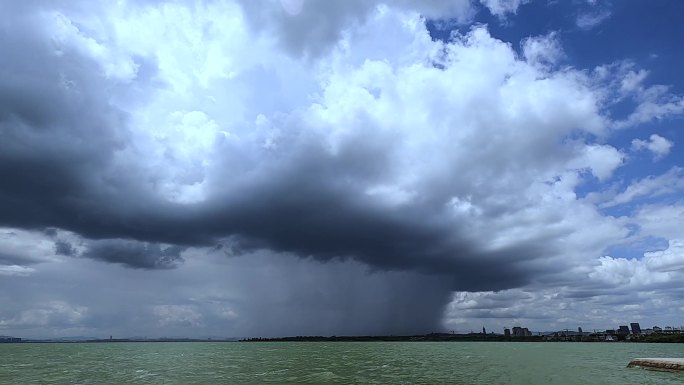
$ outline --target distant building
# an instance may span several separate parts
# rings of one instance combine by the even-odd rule
[[[639,323],[630,323],[631,330],[633,335],[638,335],[642,334],[642,331]]]
[[[658,327],[659,326],[654,326],[652,329],[654,333],[658,333],[662,332],[662,328]]]
[[[581,327],[578,327],[578,333],[581,334],[583,333],[583,331]]]
[[[486,330],[484,326],[483,326],[482,330],[482,334],[485,335],[486,335]]]
[[[22,342],[22,340],[21,338],[5,336],[0,336],[0,343],[17,343]]]
[[[625,325],[621,325],[620,327],[619,325],[618,334],[621,335],[629,335],[630,333],[629,327]]]
[[[528,328],[518,327],[517,326],[512,328],[512,336],[515,337],[527,337],[532,336],[532,332],[530,332]]]
[[[510,337],[511,335],[511,330],[508,328],[504,328],[504,336],[506,337]]]

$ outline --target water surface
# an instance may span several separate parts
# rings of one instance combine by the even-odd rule
[[[300,383],[319,384],[527,384],[684,384],[684,373],[665,373],[626,368],[627,363],[634,357],[684,357],[684,344],[584,343],[430,342],[283,342],[279,343],[84,343],[62,344],[0,344],[0,384],[224,384]]]

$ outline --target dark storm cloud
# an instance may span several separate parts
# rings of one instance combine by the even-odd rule
[[[379,269],[415,270],[435,274],[445,274],[453,277],[453,289],[501,289],[522,284],[526,280],[523,263],[545,251],[541,245],[531,244],[490,252],[458,236],[458,225],[427,207],[383,208],[369,200],[359,191],[336,184],[337,176],[350,170],[326,169],[317,172],[305,165],[329,163],[329,158],[308,159],[300,166],[293,166],[289,174],[283,171],[278,178],[261,182],[235,194],[239,198],[225,205],[205,209],[209,214],[202,216],[203,222],[192,227],[205,226],[205,232],[219,234],[226,232],[237,235],[237,241],[246,240],[246,248],[262,248],[288,252],[321,260],[328,260],[340,257],[353,257]]]
[[[43,223],[61,223],[60,217],[71,217],[74,209],[84,212],[95,210],[104,200],[96,197],[95,185],[105,182],[97,180],[116,149],[124,145],[124,114],[108,106],[107,95],[101,92],[107,85],[97,64],[73,51],[59,52],[42,33],[41,21],[32,15],[9,10],[2,15],[0,50],[13,54],[0,56],[0,122],[0,178],[3,182],[0,191],[0,217],[3,223],[24,228],[38,228]]]
[[[0,225],[30,229],[59,228],[72,231],[86,238],[102,240],[90,242],[82,256],[138,268],[170,268],[183,261],[178,255],[154,243],[213,246],[230,236],[245,250],[267,249],[325,261],[336,258],[353,258],[381,270],[412,270],[449,277],[451,289],[467,290],[502,289],[523,285],[533,272],[524,264],[547,252],[539,243],[522,244],[512,248],[488,251],[461,236],[459,230],[466,223],[454,223],[442,214],[444,201],[426,201],[406,207],[385,207],[367,197],[362,186],[381,178],[391,165],[385,150],[392,140],[388,137],[369,135],[346,142],[337,155],[324,151],[324,144],[305,139],[288,154],[280,156],[266,173],[251,172],[255,177],[226,185],[214,182],[209,198],[204,203],[180,204],[166,202],[146,187],[146,179],[155,177],[116,166],[115,158],[131,144],[126,114],[111,105],[108,90],[115,88],[97,63],[74,50],[57,53],[47,40],[35,18],[18,16],[3,23],[2,51],[15,53],[0,57],[0,68],[11,76],[0,77],[0,180]],[[214,171],[213,178],[220,181],[235,173],[228,167],[224,170]],[[73,251],[58,243],[58,253],[68,255]],[[241,160],[229,159],[224,163],[240,164]],[[146,79],[137,79],[144,86]]]
[[[61,47],[50,41],[46,28],[35,14],[20,12],[21,7],[2,14],[0,50],[14,54],[0,56],[0,69],[4,75],[0,77],[0,175],[0,224],[28,229],[42,229],[49,226],[72,230],[79,234],[94,238],[136,237],[136,231],[144,231],[146,212],[153,205],[160,211],[168,209],[150,201],[153,197],[140,189],[138,181],[126,175],[129,170],[113,168],[112,161],[118,152],[124,150],[130,142],[126,113],[112,106],[114,82],[106,78],[100,65],[69,45]],[[151,62],[140,62],[142,72],[151,78],[156,71],[150,68]],[[137,80],[142,87],[149,80],[140,75]],[[55,229],[49,229],[46,234],[54,237]],[[157,220],[164,220],[165,215],[157,214]],[[138,211],[143,219],[135,220]],[[142,263],[149,268],[155,264]]]
[[[171,269],[184,261],[180,254],[185,249],[178,246],[170,246],[164,247],[157,244],[153,244],[145,242],[106,239],[108,240],[89,241],[86,249],[80,256],[110,263],[119,263],[133,268],[150,269]]]
[[[109,170],[116,152],[125,148],[129,141],[129,133],[126,127],[126,114],[111,105],[112,92],[102,92],[113,89],[113,83],[104,76],[101,66],[69,45],[62,46],[51,40],[47,26],[41,24],[45,21],[25,9],[38,6],[41,2],[31,2],[17,6],[3,1],[0,50],[13,55],[0,55],[0,133],[0,181],[0,224],[29,229],[43,229],[48,224],[97,237],[131,232],[116,230],[136,225],[122,223],[126,216],[118,211],[124,206],[129,210],[137,210],[136,205],[121,204],[120,200],[133,199],[144,205],[137,197],[141,193],[125,175],[125,170]],[[54,237],[55,229],[49,229],[46,234]],[[142,86],[146,79],[140,79]]]
[[[538,314],[533,311],[527,310],[515,310],[507,309],[503,310],[499,309],[474,309],[472,310],[466,310],[462,311],[461,315],[467,317],[481,319],[514,319],[518,318],[533,319],[546,319],[549,317],[543,314]]]
[[[43,232],[44,234],[50,237],[54,237],[58,235],[58,230],[54,228],[47,228],[43,230]]]
[[[76,256],[77,252],[72,245],[68,242],[60,240],[56,240],[54,246],[55,250],[55,254],[59,255],[68,256]]]
[[[14,54],[0,56],[0,69],[11,76],[0,76],[0,181],[0,225],[28,229],[61,228],[89,239],[84,257],[145,269],[170,268],[182,262],[178,249],[166,249],[158,243],[184,246],[215,246],[228,237],[244,250],[268,249],[326,261],[338,258],[353,258],[379,270],[409,270],[444,276],[452,290],[497,290],[524,285],[535,272],[527,264],[550,252],[540,240],[491,251],[461,234],[467,223],[456,223],[444,214],[445,194],[440,193],[437,182],[432,193],[411,204],[391,208],[369,198],[364,187],[382,180],[382,175],[391,169],[392,136],[369,132],[342,144],[337,154],[331,154],[323,141],[302,135],[288,151],[261,165],[238,158],[241,149],[225,148],[218,163],[227,165],[211,171],[209,197],[201,203],[185,204],[167,202],[149,187],[155,173],[138,170],[134,164],[117,163],[132,144],[126,113],[112,105],[117,82],[104,76],[99,64],[68,46],[56,48],[48,40],[40,20],[18,12],[12,19],[5,15],[0,50]],[[138,73],[138,87],[152,87],[150,80]],[[63,244],[57,244],[60,255],[74,253]]]
[[[518,44],[494,39],[484,26],[452,34],[450,42],[432,40],[421,16],[468,18],[469,0],[397,0],[305,1],[301,12],[287,13],[280,0],[188,1],[135,0],[111,4],[82,0],[0,1],[0,229],[8,227],[7,238],[0,238],[0,327],[31,325],[39,335],[56,324],[66,333],[81,325],[104,335],[255,335],[424,333],[441,329],[442,319],[455,328],[474,318],[589,319],[646,305],[656,314],[666,304],[675,319],[682,293],[676,247],[660,259],[595,259],[615,239],[631,240],[624,223],[638,218],[605,216],[576,189],[622,190],[622,183],[610,178],[615,169],[630,162],[630,154],[610,143],[609,97],[630,78],[568,68],[544,53],[560,42],[552,34]],[[647,100],[645,111],[670,108]]]

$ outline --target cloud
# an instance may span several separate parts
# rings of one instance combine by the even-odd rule
[[[584,148],[584,152],[583,156],[576,159],[574,165],[575,167],[588,169],[597,178],[602,181],[606,180],[611,177],[614,171],[623,164],[624,159],[624,155],[612,146],[606,145],[592,145]]]
[[[185,305],[155,305],[152,310],[155,316],[158,316],[159,327],[166,327],[170,325],[175,325],[197,327],[201,327],[201,315],[194,307]]]
[[[656,134],[652,134],[648,140],[634,139],[632,142],[632,150],[636,151],[649,150],[653,155],[655,161],[661,159],[670,153],[670,151],[674,144],[667,139],[661,136]]]
[[[590,30],[596,27],[604,22],[610,18],[612,14],[611,10],[605,9],[601,9],[599,10],[594,10],[582,13],[577,17],[576,21],[576,25],[580,28],[586,30]]]
[[[27,276],[35,272],[34,268],[16,265],[0,265],[0,275],[9,276]]]
[[[636,104],[636,108],[624,119],[615,122],[615,128],[620,129],[634,127],[640,124],[650,122],[655,120],[658,121],[682,115],[684,112],[684,100],[681,96],[670,94],[669,87],[662,85],[644,86],[641,84],[646,75],[643,71],[636,72],[628,71],[621,83],[621,97],[631,96]]]
[[[684,238],[684,231],[677,224],[684,212],[684,204],[680,201],[676,201],[672,203],[663,202],[661,203],[656,203],[640,206],[634,216],[634,221],[639,224],[640,229],[643,234],[648,234],[670,240],[679,239]]]
[[[530,2],[532,0],[480,0],[481,3],[490,11],[492,15],[496,16],[500,19],[504,19],[510,14],[515,14],[520,6]]]
[[[626,121],[618,123],[618,127],[627,127],[655,120],[660,120],[668,118],[671,116],[678,116],[684,113],[684,99],[680,98],[667,98],[671,100],[659,101],[649,99],[642,102],[634,113],[630,115]]]
[[[622,80],[620,89],[622,93],[626,95],[637,91],[643,87],[643,83],[649,74],[649,72],[643,69],[636,71],[630,70],[625,76]]]
[[[352,257],[381,269],[415,269],[425,272],[451,272],[455,287],[476,288],[484,283],[500,288],[523,284],[527,278],[521,265],[554,251],[536,238],[513,243],[504,227],[490,236],[499,240],[494,247],[465,230],[473,225],[486,227],[501,210],[493,194],[502,182],[532,199],[543,190],[524,190],[541,174],[565,173],[568,164],[578,159],[577,172],[588,166],[603,180],[620,162],[605,163],[605,157],[586,157],[595,147],[559,148],[559,152],[546,150],[559,137],[576,130],[600,131],[603,124],[593,92],[572,73],[547,74],[517,57],[510,47],[494,39],[481,27],[446,44],[432,41],[419,15],[383,10],[372,12],[373,22],[358,28],[358,35],[343,37],[344,45],[362,47],[360,51],[341,48],[329,60],[323,61],[325,82],[315,83],[320,95],[313,104],[306,97],[290,115],[254,114],[246,132],[221,113],[198,110],[177,114],[180,125],[172,136],[142,130],[151,117],[134,113],[123,119],[126,104],[116,108],[95,91],[132,80],[97,70],[100,56],[87,56],[80,47],[87,38],[69,39],[59,54],[42,51],[56,69],[81,61],[93,69],[71,74],[68,85],[54,85],[55,98],[72,103],[74,98],[61,94],[79,89],[95,106],[79,106],[78,110],[102,111],[91,118],[66,107],[40,121],[27,116],[18,122],[6,122],[14,131],[11,143],[21,143],[34,134],[33,145],[44,146],[29,163],[21,152],[7,157],[5,174],[12,182],[5,190],[15,203],[3,208],[8,226],[61,227],[90,239],[82,256],[145,268],[168,268],[182,261],[177,252],[170,254],[156,243],[211,246],[230,235],[249,248],[264,248],[327,260],[339,257]],[[394,38],[406,42],[401,51],[386,51],[406,62],[395,68],[381,60],[357,61],[366,55],[362,48],[385,33],[386,28],[399,28]],[[167,22],[154,13],[137,15],[124,23],[167,23],[182,15],[181,9],[170,8]],[[441,212],[441,207],[468,196],[475,196],[472,214]],[[517,182],[493,178],[474,191],[484,174],[502,175],[517,173]],[[248,68],[235,67],[245,75],[219,76],[216,86],[223,88],[237,76],[253,77]],[[160,51],[156,60],[160,76],[177,76],[166,72],[168,58]],[[509,202],[506,210],[512,219],[524,213],[519,202]],[[207,136],[195,146],[183,139],[196,130]],[[224,96],[223,103],[236,103],[235,108],[262,110],[260,104],[246,105]],[[287,58],[279,70],[296,73],[299,64]],[[393,203],[387,192],[395,191],[413,199]],[[65,23],[73,35],[84,35],[61,16],[54,22]],[[47,129],[43,121],[76,121]],[[214,10],[200,10],[197,19],[213,17]],[[452,136],[458,152],[438,138]],[[428,64],[436,59],[445,62],[442,71]],[[107,115],[122,116],[123,120],[99,122]],[[551,161],[543,171],[535,169],[543,158]],[[188,195],[182,187],[199,185],[199,190]],[[147,77],[135,81],[154,90]],[[29,174],[51,175],[37,180],[23,177]],[[473,280],[471,270],[487,271]],[[85,127],[100,126],[97,136]],[[197,170],[188,180],[184,172],[189,169]],[[53,147],[61,141],[63,145],[58,154]],[[174,200],[168,200],[168,191],[175,191]],[[433,159],[422,160],[428,150]],[[141,49],[132,41],[131,51]],[[483,268],[495,261],[497,268]],[[86,73],[94,78],[81,82]],[[342,63],[357,63],[344,69]],[[514,101],[513,95],[528,95]]]
[[[628,219],[603,215],[592,201],[577,198],[577,188],[587,181],[609,183],[626,158],[623,150],[605,141],[614,129],[674,115],[679,98],[660,86],[644,86],[645,73],[635,67],[614,65],[587,71],[563,66],[563,50],[555,34],[523,40],[523,55],[480,25],[453,35],[449,41],[432,40],[424,18],[468,18],[472,11],[469,1],[396,2],[248,2],[169,3],[160,8],[156,2],[122,3],[105,9],[92,3],[38,2],[17,5],[1,25],[9,37],[0,41],[0,51],[14,53],[0,58],[0,69],[13,76],[0,77],[0,180],[0,224],[24,239],[0,245],[0,266],[7,271],[45,279],[56,264],[70,278],[93,268],[93,275],[107,283],[105,271],[130,284],[98,289],[117,308],[127,305],[116,298],[135,298],[130,292],[145,293],[126,314],[143,314],[140,329],[187,332],[191,326],[221,330],[221,321],[243,332],[297,333],[303,329],[330,332],[430,331],[437,327],[453,291],[504,292],[534,288],[547,292],[565,271],[595,258],[610,245],[629,236]],[[230,275],[243,286],[210,286],[205,277],[223,282],[225,278],[193,264],[217,253],[229,263],[257,281]],[[122,318],[100,307],[79,323],[114,328]],[[625,120],[615,121],[606,110],[619,99],[630,97],[639,104]],[[248,292],[250,296],[203,297],[188,287],[161,290],[185,279],[211,292]],[[144,282],[154,269],[165,270],[158,282]],[[658,207],[644,207],[639,214],[645,220]],[[645,221],[644,233],[664,233]],[[624,193],[621,202],[649,193]],[[491,11],[506,15],[518,8],[514,7]],[[62,288],[65,297],[83,295]],[[25,298],[33,304],[53,299]],[[247,262],[256,255],[262,265]]]
[[[592,77],[599,85],[595,91],[602,94],[602,101],[606,109],[612,109],[622,103],[630,106],[627,111],[611,119],[612,129],[618,129],[633,128],[645,123],[656,121],[662,121],[680,116],[684,111],[684,100],[681,95],[671,93],[671,87],[660,84],[651,85],[645,84],[649,74],[648,70],[638,68],[634,62],[624,60],[596,67],[593,71]]]
[[[580,6],[580,11],[575,21],[576,25],[581,29],[588,31],[598,26],[608,20],[612,15],[611,4],[608,2],[600,2],[596,0],[588,0],[585,6]]]
[[[65,241],[59,240],[58,239],[55,243],[55,254],[59,255],[68,256],[76,256],[76,251],[73,246],[69,243]]]
[[[51,241],[34,232],[17,229],[0,228],[0,266],[4,265],[15,266],[29,266],[38,264],[48,262],[54,259],[55,255]]]
[[[384,7],[401,8],[417,12],[428,18],[435,19],[449,19],[464,22],[469,20],[474,13],[470,0],[450,0],[446,1],[436,0],[421,1],[411,0],[388,0],[382,1],[352,0],[341,2],[301,1],[284,1],[262,0],[256,1],[238,0],[246,15],[246,22],[257,31],[264,31],[278,37],[280,47],[295,55],[318,56],[330,49],[351,27],[365,24],[372,13]]]
[[[600,207],[607,208],[630,203],[639,198],[654,198],[679,192],[684,189],[684,170],[679,167],[674,167],[662,175],[656,176],[649,176],[640,180],[633,182],[622,191],[611,198],[610,200],[600,203]]]
[[[564,57],[564,53],[562,47],[558,38],[557,33],[551,33],[547,35],[539,37],[529,37],[522,41],[522,48],[523,54],[527,62],[531,64],[549,65],[553,65],[559,62]]]
[[[85,250],[81,255],[82,257],[94,259],[112,263],[118,263],[135,268],[150,269],[166,269],[173,268],[184,261],[180,254],[184,249],[178,246],[153,244],[146,242],[107,239],[107,240],[88,241]]]
[[[680,240],[671,240],[666,250],[649,252],[644,255],[647,266],[654,271],[684,271],[684,243]]]
[[[24,311],[12,318],[0,318],[0,330],[5,328],[17,326],[21,328],[32,327],[41,327],[49,326],[54,327],[74,325],[79,323],[87,314],[88,310],[86,307],[73,305],[63,301],[51,301]]]
[[[673,240],[666,249],[645,253],[641,259],[630,259],[605,256],[596,259],[595,263],[566,270],[553,285],[535,284],[530,287],[500,291],[470,292],[456,292],[446,311],[446,325],[454,329],[464,331],[477,318],[480,323],[509,326],[530,325],[537,330],[557,330],[581,326],[585,329],[615,327],[626,322],[645,321],[669,325],[678,318],[676,314],[684,303],[681,299],[680,281],[682,277],[681,241]]]

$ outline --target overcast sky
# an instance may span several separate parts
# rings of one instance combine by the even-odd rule
[[[683,3],[671,1],[539,0],[123,0],[108,2],[81,0],[0,0],[0,334],[23,337],[136,336],[240,337],[315,334],[402,334],[449,330],[465,331],[520,326],[535,330],[611,328],[639,321],[643,327],[684,325],[684,136]]]

